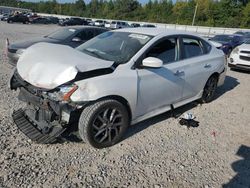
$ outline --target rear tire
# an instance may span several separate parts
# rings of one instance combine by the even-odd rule
[[[208,80],[206,83],[205,87],[204,88],[202,96],[200,100],[201,103],[207,103],[211,102],[214,98],[215,93],[217,86],[218,81],[218,77],[216,75],[212,75]]]
[[[96,148],[102,148],[109,147],[116,144],[121,140],[123,136],[126,131],[129,124],[129,118],[127,110],[125,106],[119,102],[115,100],[109,99],[105,99],[107,100],[98,101],[88,106],[83,110],[81,115],[79,121],[78,127],[80,136],[84,142]]]

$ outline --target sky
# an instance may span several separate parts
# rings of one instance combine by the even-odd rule
[[[73,2],[77,0],[57,0],[57,2],[62,3],[69,2]],[[138,0],[139,2],[143,4],[149,1],[147,0]],[[24,0],[27,1],[34,2],[38,2],[42,0]],[[91,0],[85,0],[85,3],[87,3]],[[175,0],[172,1],[175,2]]]

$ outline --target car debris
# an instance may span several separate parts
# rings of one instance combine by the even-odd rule
[[[182,118],[181,117],[179,121],[180,125],[185,126],[187,126],[187,128],[193,127],[197,127],[199,126],[199,122],[195,120],[196,117],[190,112],[187,113],[186,112]]]

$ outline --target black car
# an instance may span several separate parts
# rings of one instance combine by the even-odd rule
[[[135,27],[136,28],[137,27],[141,27],[141,25],[137,23],[133,23],[129,25],[131,25],[131,27]]]
[[[49,19],[41,17],[39,17],[34,19],[30,22],[33,24],[51,24],[52,23]]]
[[[16,22],[20,22],[24,24],[29,23],[29,18],[27,16],[20,14],[16,14],[18,15],[10,16],[7,20],[8,23]]]
[[[59,21],[59,25],[63,26],[67,26],[80,25],[88,25],[88,22],[83,19],[79,18],[72,18],[64,20],[60,22]]]
[[[59,18],[55,17],[47,17],[47,19],[51,21],[52,24],[58,24],[59,22]]]
[[[74,26],[76,27],[72,27],[62,28],[46,36],[37,38],[33,38],[29,40],[20,41],[15,43],[9,44],[7,48],[8,48],[8,53],[9,63],[14,66],[15,66],[18,60],[21,55],[25,50],[27,48],[34,44],[41,42],[44,42],[58,44],[66,45],[70,46],[74,48],[77,47],[85,42],[90,39],[104,32],[108,31],[107,29],[103,28],[87,26]]]
[[[146,27],[155,28],[156,26],[152,24],[144,24],[140,27]]]

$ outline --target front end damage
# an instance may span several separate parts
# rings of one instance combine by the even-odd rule
[[[35,87],[22,79],[16,70],[10,81],[10,88],[13,90],[19,89],[18,99],[26,103],[26,107],[13,112],[13,119],[18,128],[28,137],[33,141],[40,143],[52,143],[56,141],[60,136],[68,127],[68,126],[72,121],[71,117],[73,112],[77,111],[78,106],[73,103],[69,101],[58,101],[49,96],[50,93],[55,93],[58,91],[56,89],[52,90],[48,90],[40,88]]]

